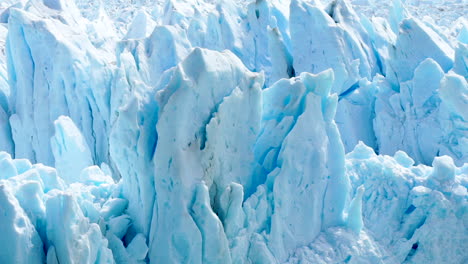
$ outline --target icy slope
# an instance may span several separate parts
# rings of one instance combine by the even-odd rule
[[[348,1],[338,0],[327,6],[318,1],[143,1],[96,4],[59,0],[4,1],[0,8],[0,79],[0,151],[0,188],[0,229],[1,263],[276,263],[417,263],[466,262],[468,157],[468,27],[463,16],[456,21],[456,38],[429,21],[412,17],[399,1],[394,2],[389,20],[361,16]]]

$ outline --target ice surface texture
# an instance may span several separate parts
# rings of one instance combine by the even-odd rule
[[[137,1],[140,11],[120,9],[120,19],[112,20],[103,8],[62,0],[5,1],[0,7],[0,194],[0,263],[447,263],[467,263],[468,175],[468,24],[463,16],[455,23],[455,39],[426,19],[412,17],[400,1],[394,1],[389,20],[357,14],[347,0],[338,0],[326,5],[317,0],[227,1]]]

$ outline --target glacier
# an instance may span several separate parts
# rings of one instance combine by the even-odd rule
[[[139,0],[135,1],[45,0],[5,0],[0,2],[0,234],[0,263],[468,263],[468,50],[468,7],[465,0],[426,1],[323,0]],[[452,14],[430,10],[451,4]],[[417,7],[431,16],[418,17]]]

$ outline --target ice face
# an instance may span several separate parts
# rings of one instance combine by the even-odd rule
[[[14,262],[29,263],[43,263],[45,254],[42,248],[43,244],[36,230],[28,217],[16,198],[12,194],[11,188],[7,185],[2,184],[0,187],[0,201],[2,208],[0,230],[2,233],[2,237],[0,241],[4,249],[0,255],[2,261],[14,263]]]
[[[417,19],[402,1],[394,1],[389,18],[367,17],[352,7],[377,4],[373,1],[303,1],[195,1],[187,0],[118,2],[110,0],[97,4],[91,1],[34,0],[0,2],[0,185],[0,263],[212,263],[424,263],[463,262],[468,256],[464,248],[468,235],[465,227],[468,192],[468,78],[466,21],[461,16],[450,32],[426,19]]]
[[[79,181],[81,171],[87,167],[92,165],[93,163],[90,152],[85,140],[78,129],[69,117],[61,116],[54,122],[55,128],[55,133],[50,142],[56,165],[57,171],[68,184]],[[73,162],[66,162],[73,160]]]
[[[466,114],[465,99],[467,92],[467,86],[466,79],[460,76],[451,74],[445,74],[440,66],[433,60],[429,58],[420,63],[416,69],[412,80],[401,83],[400,92],[395,92],[391,89],[385,88],[379,91],[375,103],[374,131],[379,145],[379,150],[383,153],[393,153],[399,150],[404,150],[419,162],[430,164],[434,156],[447,154],[452,156],[459,165],[467,162],[466,143]],[[457,144],[452,145],[447,142],[456,138]],[[458,92],[447,92],[456,88]],[[453,121],[459,118],[463,121],[459,122]],[[458,93],[457,99],[451,96]],[[400,116],[405,116],[404,120],[400,120]],[[418,120],[417,123],[411,120]]]
[[[223,191],[230,182],[237,182],[250,189],[252,158],[248,153],[252,150],[259,124],[260,93],[263,82],[262,75],[249,72],[231,52],[220,53],[196,48],[174,71],[167,86],[158,92],[157,97],[160,107],[156,129],[158,136],[158,143],[154,152],[156,201],[154,207],[150,248],[150,258],[163,262],[169,262],[173,259],[182,262],[218,262],[229,257],[228,243],[220,221],[210,207],[210,200],[214,200],[215,211],[219,197],[217,193]],[[237,117],[230,112],[241,112],[241,108],[244,114]],[[222,243],[217,251],[212,247],[218,243]],[[208,188],[213,195],[208,196]],[[224,255],[217,257],[222,251]]]
[[[375,233],[374,239],[381,245],[388,249],[387,253],[391,256],[390,263],[438,263],[445,254],[451,255],[455,262],[463,262],[464,255],[461,251],[460,245],[466,240],[466,232],[459,229],[462,225],[463,218],[460,209],[466,206],[466,164],[460,168],[455,167],[452,159],[447,156],[436,157],[430,167],[424,165],[412,166],[413,160],[401,152],[396,153],[394,157],[377,155],[368,147],[361,143],[351,153],[347,154],[346,168],[353,186],[360,195],[359,186],[364,186],[365,190],[362,196],[362,215],[365,228]],[[430,231],[442,228],[446,234]],[[436,241],[444,241],[444,244],[435,245]]]

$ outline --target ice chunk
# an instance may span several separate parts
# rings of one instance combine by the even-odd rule
[[[280,171],[274,177],[273,194],[275,198],[274,203],[274,213],[271,217],[272,224],[270,244],[274,255],[282,261],[287,257],[288,251],[312,241],[320,232],[322,224],[323,196],[325,195],[326,179],[328,172],[326,167],[327,159],[326,145],[328,144],[325,128],[321,114],[321,98],[309,92],[306,98],[306,104],[304,113],[298,117],[297,123],[285,139],[278,157]],[[306,124],[316,124],[309,129],[305,129]],[[321,138],[325,140],[315,142],[314,138]]]
[[[376,155],[372,148],[371,148],[366,145],[365,145],[361,140],[355,147],[353,151],[351,153],[347,154],[347,157],[353,159],[364,160],[369,159],[376,156]]]
[[[271,77],[265,82],[268,84],[272,84],[281,78],[294,77],[296,73],[293,67],[293,60],[292,56],[285,43],[284,39],[280,33],[279,29],[276,27],[272,28],[268,28],[268,44],[270,56],[271,64],[272,64]]]
[[[112,198],[114,199],[109,199],[103,206],[100,212],[100,215],[106,220],[110,219],[112,217],[118,216],[122,214],[126,208],[128,204],[128,201],[124,199],[118,198]]]
[[[464,177],[460,170],[455,167],[451,158],[447,157],[437,157],[434,161],[434,169],[423,165],[402,167],[395,158],[387,156],[377,156],[367,159],[355,159],[357,149],[351,153],[347,155],[347,172],[355,189],[364,184],[366,190],[362,198],[362,218],[365,228],[372,231],[374,239],[393,254],[395,262],[400,263],[406,261],[423,262],[440,261],[440,254],[450,254],[458,261],[464,257],[459,244],[464,235],[462,220],[464,213],[458,209],[461,204],[466,203],[466,194],[457,181]],[[398,156],[407,156],[401,152]],[[437,241],[445,243],[436,245]],[[437,228],[441,232],[434,232]]]
[[[459,116],[466,122],[468,122],[468,111],[465,110],[468,108],[468,84],[466,80],[462,76],[449,74],[445,76],[445,77],[442,81],[439,92],[441,98],[444,102],[449,111]]]
[[[407,168],[408,168],[414,165],[414,160],[408,156],[405,152],[399,150],[399,151],[396,152],[394,156],[395,160],[401,165]]]
[[[1,123],[0,130],[0,151],[5,151],[11,153],[13,153],[12,141],[11,134],[11,130],[9,122],[9,117],[7,113],[5,111],[0,104],[0,125]],[[0,101],[2,93],[0,89],[0,91]]]
[[[400,28],[400,24],[402,20],[407,18],[410,16],[406,8],[403,4],[403,1],[399,0],[392,0],[393,5],[390,11],[390,15],[389,22],[393,31],[393,32],[398,33]]]
[[[248,249],[248,258],[253,261],[251,262],[262,263],[273,263],[277,262],[277,261],[274,256],[268,248],[265,241],[264,237],[258,234],[254,234],[250,242],[250,246]]]
[[[81,171],[79,179],[80,182],[87,184],[94,185],[98,186],[102,184],[106,184],[113,183],[113,182],[112,178],[108,175],[107,175],[97,166],[92,166],[85,168]]]
[[[18,175],[18,172],[15,165],[14,165],[13,161],[8,153],[4,152],[0,152],[0,179],[7,179],[14,176]]]
[[[88,219],[84,216],[76,200],[72,195],[64,193],[56,192],[47,200],[46,205],[47,233],[48,244],[55,247],[55,252],[59,263],[73,263],[77,262],[82,263],[113,263],[113,256],[111,250],[107,248],[108,242],[102,235],[99,226],[94,223],[90,223]]]
[[[375,99],[379,89],[378,85],[380,76],[378,76],[374,82],[370,82],[365,79],[362,79],[353,85],[353,88],[346,93],[340,95],[338,99],[339,100],[337,112],[335,120],[341,133],[341,138],[345,147],[345,151],[349,152],[361,141],[374,149],[378,148],[375,133],[373,126],[373,122],[375,118]]]
[[[123,242],[114,235],[110,233],[109,232],[106,236],[106,237],[109,242],[109,247],[112,251],[114,259],[116,263],[132,263],[132,260],[129,255],[124,245],[123,246]]]
[[[32,166],[31,162],[27,159],[16,159],[12,161],[17,170],[18,174],[21,174],[31,169],[32,167]]]
[[[289,37],[284,27],[287,22],[284,16],[285,10],[279,4],[266,1],[256,1],[248,4],[247,21],[254,39],[253,43],[255,48],[254,57],[254,70],[260,69],[265,72],[265,85],[269,86],[281,78],[288,78],[295,75],[293,67],[293,59],[288,47]],[[247,56],[249,52],[248,49],[239,50]],[[243,62],[247,65],[249,64],[243,58]],[[247,39],[251,38],[247,35]]]
[[[213,128],[217,128],[217,119],[221,122],[220,131],[230,131],[237,126],[243,127],[246,119],[253,123],[242,132],[244,139],[252,138],[250,134],[255,132],[255,117],[250,121],[249,113],[255,114],[259,99],[258,92],[264,81],[260,75],[249,72],[232,52],[217,52],[196,48],[172,73],[171,80],[164,89],[159,92],[158,99],[160,107],[157,126],[158,140],[154,156],[156,200],[150,239],[150,260],[166,262],[172,259],[183,262],[189,261],[200,262],[204,256],[201,249],[202,243],[211,243],[207,234],[213,232],[221,238],[224,234],[224,230],[219,230],[216,224],[206,226],[201,224],[202,219],[210,219],[215,222],[219,221],[209,206],[192,216],[188,210],[198,183],[205,178],[207,182],[214,181],[222,186],[231,182],[223,183],[216,173],[210,173],[207,164],[201,161],[219,152],[204,151],[211,148],[211,141],[218,141],[206,132],[212,129],[207,127],[214,118]],[[235,166],[246,166],[241,162],[248,153],[235,152],[240,136],[232,134],[232,138],[218,146],[226,153],[232,153],[233,160],[227,160],[228,166],[219,165],[220,172],[243,169]],[[247,115],[239,115],[239,119],[232,121],[217,118],[218,113],[221,118],[231,112],[222,113],[225,103],[246,111]],[[224,176],[244,182],[248,175],[238,173]],[[212,160],[218,160],[218,156],[214,156]],[[205,256],[208,258],[217,256]]]
[[[374,129],[378,144],[380,153],[387,154],[392,154],[399,150],[405,150],[416,162],[430,164],[435,155],[450,155],[458,165],[466,161],[466,150],[465,129],[467,125],[464,108],[466,104],[465,96],[467,84],[465,79],[452,73],[446,74],[435,60],[429,58],[421,62],[416,69],[412,80],[401,83],[400,92],[396,92],[381,84],[375,104],[376,116],[374,120]],[[452,140],[456,140],[459,144],[451,144]],[[456,121],[460,117],[463,121]],[[458,94],[455,99],[454,94]]]
[[[260,183],[252,176],[253,162],[253,155],[252,151],[254,147],[257,135],[260,129],[261,89],[260,83],[257,83],[250,89],[243,91],[236,87],[230,95],[226,96],[217,108],[217,112],[213,114],[210,121],[206,126],[206,142],[203,150],[204,156],[202,160],[203,165],[210,170],[205,173],[204,180],[210,188],[215,188],[216,192],[221,193],[232,181],[242,185],[247,196],[250,195]],[[240,111],[240,109],[248,110],[248,112]],[[239,109],[239,111],[232,111],[232,109]],[[216,201],[220,196],[216,195]]]
[[[116,217],[110,218],[107,224],[108,224],[108,231],[114,234],[117,238],[122,239],[127,232],[127,231],[131,224],[131,220],[129,216],[127,215],[121,215]]]
[[[13,195],[9,186],[0,180],[0,231],[2,235],[0,237],[0,244],[2,248],[0,252],[0,261],[3,263],[43,263],[44,259],[43,244],[36,230],[30,221],[24,210],[20,206],[17,200]]]
[[[362,213],[362,197],[365,191],[364,186],[361,185],[361,186],[357,188],[356,194],[352,201],[350,202],[348,215],[347,216],[347,226],[357,234],[359,234],[363,226]]]
[[[138,39],[148,37],[153,30],[155,23],[152,19],[146,12],[142,11],[140,11],[134,18],[125,37],[125,39]]]
[[[126,249],[130,256],[131,257],[137,260],[144,260],[148,251],[148,248],[146,242],[146,238],[141,234],[137,234],[133,239]]]
[[[70,118],[65,116],[61,116],[54,122],[55,128],[55,134],[51,139],[51,146],[55,161],[55,165],[59,174],[64,180],[65,182],[69,184],[80,181],[80,174],[83,169],[93,164],[91,153],[83,136]]]
[[[197,226],[202,236],[202,263],[231,263],[231,258],[228,243],[222,223],[211,209],[210,203],[210,199],[207,186],[202,182],[195,187],[193,202],[191,209],[191,215]]]
[[[53,123],[60,115],[66,115],[76,122],[92,152],[92,157],[97,163],[108,162],[108,142],[107,138],[108,124],[108,102],[110,94],[108,88],[112,70],[103,65],[111,65],[112,56],[102,50],[100,54],[88,37],[85,24],[80,24],[83,20],[72,2],[66,1],[49,1],[48,3],[60,3],[64,11],[52,10],[42,3],[27,6],[25,10],[13,8],[10,12],[7,45],[9,84],[11,89],[10,108],[11,114],[9,118],[14,146],[15,158],[27,158],[34,162],[41,162],[49,166],[54,164],[54,158],[49,141],[53,134]],[[59,11],[60,19],[56,18]]]
[[[138,81],[140,75],[137,69],[145,68],[137,65],[133,56],[127,51],[120,54],[120,65],[115,77],[115,82],[112,86],[111,111],[111,121],[113,125],[109,140],[109,151],[116,170],[112,175],[117,179],[119,174],[122,179],[121,183],[123,195],[129,202],[127,211],[133,220],[133,225],[137,231],[145,234],[149,233],[155,194],[154,189],[154,169],[152,159],[157,141],[157,134],[155,130],[157,119],[157,103],[153,99],[157,89],[145,85],[143,81]]]
[[[175,26],[156,26],[147,40],[146,57],[147,55],[149,65],[151,65],[150,72],[151,83],[156,84],[159,80],[163,72],[168,69],[175,66],[186,57],[189,53],[191,46],[187,39],[185,31]]]
[[[62,10],[62,4],[61,0],[43,0],[44,5],[45,5],[50,8],[53,9],[58,10]]]
[[[465,77],[466,78],[468,78],[468,36],[467,38],[467,42],[465,43],[459,43],[455,50],[455,57],[453,70],[458,74]]]
[[[63,180],[57,175],[57,172],[55,168],[45,166],[41,164],[35,164],[33,167],[39,174],[44,185],[44,187],[43,191],[46,193],[54,189],[60,190],[64,190],[65,188],[65,184]]]
[[[23,209],[26,213],[29,219],[37,231],[42,241],[46,241],[46,218],[44,201],[44,195],[42,187],[40,181],[36,181],[28,180],[30,181],[25,181],[18,186],[15,191],[15,196]]]
[[[446,181],[453,181],[455,177],[455,166],[452,159],[450,157],[446,156],[440,156],[442,157],[438,157],[434,158],[434,160],[432,164],[433,168],[433,173],[431,177],[432,177],[436,180],[442,183]]]
[[[293,0],[290,5],[291,13],[290,18],[292,49],[294,60],[294,68],[297,73],[306,72],[317,73],[332,67],[335,74],[335,80],[332,91],[340,94],[348,90],[355,83],[359,80],[360,76],[369,78],[375,74],[376,65],[376,60],[373,52],[370,47],[370,41],[366,33],[357,16],[346,1],[336,1],[327,14],[314,0],[310,3],[300,0]],[[319,35],[323,38],[319,40],[314,37]]]
[[[271,191],[274,198],[271,220],[271,231],[268,245],[274,256],[282,262],[292,249],[307,244],[315,238],[321,230],[331,226],[343,224],[343,212],[349,187],[349,183],[344,173],[344,150],[333,118],[336,108],[337,97],[328,95],[333,83],[333,74],[331,70],[315,75],[304,73],[294,82],[273,86],[264,92],[274,97],[265,97],[265,118],[277,123],[286,114],[291,114],[294,119],[293,127],[285,131],[280,128],[276,132],[278,136],[283,137],[276,162],[278,169],[271,171],[267,177],[267,184],[271,185]],[[288,94],[287,86],[294,93]],[[272,142],[266,141],[266,146]],[[317,141],[317,137],[323,140]]]
[[[223,191],[220,196],[220,204],[219,208],[218,215],[220,219],[223,223],[224,230],[226,234],[227,238],[231,239],[237,236],[239,232],[243,229],[245,222],[245,214],[242,207],[244,196],[242,185],[233,182],[228,186]]]
[[[448,71],[453,67],[454,51],[451,46],[434,31],[415,18],[409,18],[403,20],[400,25],[400,29],[395,47],[393,51],[391,64],[399,82],[403,82],[412,79],[415,68],[426,58],[431,58],[437,62],[446,73]]]

